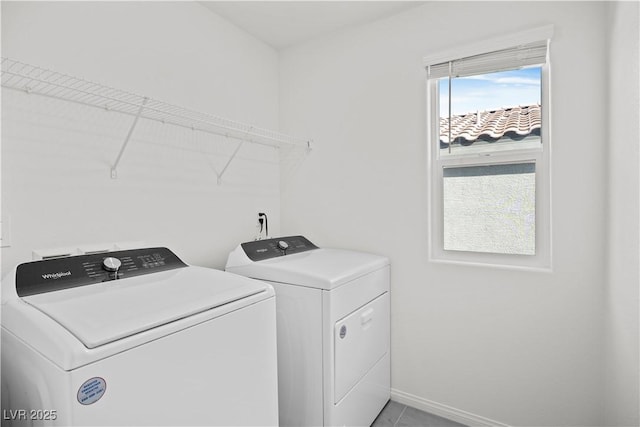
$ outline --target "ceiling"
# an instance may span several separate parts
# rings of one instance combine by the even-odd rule
[[[200,1],[204,6],[244,30],[278,50],[298,44],[337,30],[360,25],[393,15],[407,9],[422,5],[424,1]]]

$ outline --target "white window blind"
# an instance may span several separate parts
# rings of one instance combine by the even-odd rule
[[[501,71],[505,71],[519,69],[528,66],[546,64],[548,40],[542,40],[535,42],[521,45],[514,47],[481,54],[435,64],[428,65],[428,79],[438,79],[450,76],[450,68],[451,70],[451,77],[463,77],[473,75],[478,75]]]

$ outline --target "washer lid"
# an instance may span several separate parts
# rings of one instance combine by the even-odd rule
[[[255,262],[247,260],[243,265],[237,265],[228,264],[225,270],[257,279],[324,289],[333,289],[354,279],[389,265],[389,261],[386,257],[372,254],[338,249],[320,248],[289,255],[277,257]]]
[[[100,283],[28,296],[22,299],[54,320],[71,333],[88,348],[93,348],[235,301],[263,292],[269,287],[265,284],[216,270],[197,267],[185,267],[185,268]]]

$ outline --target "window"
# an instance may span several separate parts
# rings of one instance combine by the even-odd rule
[[[542,29],[469,47],[458,52],[425,59],[427,75],[429,167],[430,171],[430,203],[431,259],[529,267],[550,267],[550,204],[549,71],[548,50],[551,28]]]

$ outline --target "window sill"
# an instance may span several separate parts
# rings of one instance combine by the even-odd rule
[[[429,257],[429,262],[435,264],[458,266],[474,267],[505,270],[511,270],[535,273],[552,273],[553,269],[551,265],[532,265],[512,264],[499,262],[481,261],[472,259],[466,260],[445,258]]]

